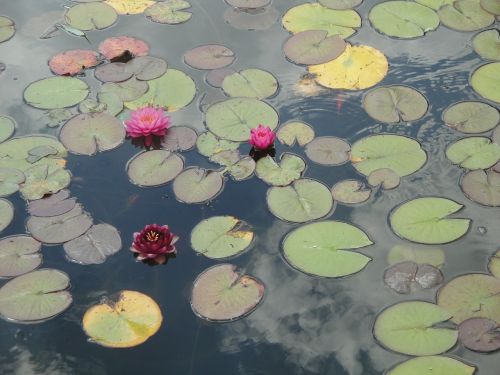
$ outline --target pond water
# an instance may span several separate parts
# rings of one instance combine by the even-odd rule
[[[121,15],[112,27],[86,33],[89,41],[62,31],[47,39],[39,39],[74,3],[61,1],[0,0],[0,14],[15,21],[16,32],[12,39],[0,44],[0,62],[6,66],[0,73],[0,114],[14,118],[18,125],[14,136],[43,133],[58,137],[59,129],[45,126],[45,111],[27,105],[22,92],[33,82],[53,75],[46,61],[59,52],[72,49],[96,49],[108,37],[126,35],[145,40],[150,46],[149,55],[165,59],[171,68],[183,71],[195,81],[197,92],[193,102],[171,115],[173,125],[187,125],[200,133],[206,130],[202,106],[227,99],[221,90],[207,85],[204,71],[185,65],[183,55],[192,48],[207,44],[221,44],[234,51],[236,58],[230,69],[258,68],[272,73],[279,83],[279,93],[264,100],[279,113],[279,124],[299,120],[312,126],[316,137],[336,136],[352,144],[367,136],[386,133],[408,136],[418,141],[427,154],[427,162],[415,172],[402,178],[399,186],[391,191],[375,187],[367,202],[350,206],[336,201],[333,212],[320,218],[351,223],[364,231],[374,244],[357,251],[372,259],[362,271],[340,278],[316,277],[296,270],[285,260],[281,243],[286,234],[304,224],[284,221],[271,214],[265,199],[269,186],[256,176],[237,182],[226,176],[222,192],[206,204],[185,204],[176,199],[171,183],[146,189],[130,183],[125,164],[140,150],[127,139],[118,148],[91,156],[68,153],[65,166],[72,176],[69,190],[98,223],[108,223],[119,230],[124,247],[101,264],[84,266],[66,259],[62,245],[42,245],[43,267],[65,271],[71,280],[72,305],[59,316],[38,324],[23,324],[0,319],[0,374],[58,374],[162,374],[305,374],[365,375],[383,374],[397,364],[414,357],[377,342],[371,330],[379,313],[389,306],[411,299],[436,303],[437,287],[398,294],[384,284],[384,271],[389,267],[388,254],[396,246],[412,247],[421,252],[438,247],[444,255],[444,283],[466,273],[488,273],[489,258],[498,250],[500,209],[470,201],[461,190],[460,180],[465,171],[446,158],[445,150],[455,141],[467,136],[445,125],[441,117],[445,109],[459,101],[482,101],[498,109],[499,104],[477,94],[468,82],[474,70],[486,63],[472,48],[472,37],[479,31],[498,27],[498,22],[473,32],[456,31],[441,25],[421,38],[399,39],[380,34],[369,22],[368,13],[380,0],[366,0],[356,8],[363,25],[348,40],[350,44],[371,46],[386,55],[389,64],[387,75],[376,86],[407,85],[421,92],[430,104],[426,114],[416,120],[389,124],[372,119],[361,106],[367,90],[345,90],[322,88],[306,77],[306,68],[289,62],[283,54],[283,45],[290,35],[281,24],[282,15],[305,0],[272,0],[271,23],[264,30],[237,29],[223,19],[230,6],[222,0],[190,0],[192,17],[185,23],[170,25],[151,22],[143,14]],[[139,291],[151,297],[160,307],[164,319],[159,330],[143,344],[125,349],[110,349],[89,341],[82,327],[83,314],[103,297],[116,295],[121,290]],[[229,323],[209,322],[193,314],[190,302],[193,281],[206,269],[220,263],[232,263],[265,284],[265,298],[251,314]],[[427,196],[443,197],[465,205],[454,217],[472,219],[467,233],[443,244],[429,245],[415,244],[394,234],[388,218],[394,207],[406,201]],[[197,255],[190,245],[191,230],[203,219],[230,214],[250,225],[255,237],[249,250],[226,261]],[[135,260],[129,248],[135,233],[150,223],[167,224],[178,237],[177,256],[164,265],[151,266]],[[367,180],[349,163],[333,167],[312,163],[301,146],[290,147],[275,141],[276,157],[287,151],[298,155],[308,164],[302,176],[320,181],[329,188],[345,179]],[[475,367],[478,375],[498,375],[499,354],[471,351],[458,342],[442,354]],[[15,208],[13,221],[1,232],[2,237],[27,233],[26,222],[30,215],[19,192],[7,198]],[[194,149],[181,153],[186,165],[214,169],[220,168]],[[81,77],[95,93],[101,85],[90,68]],[[491,318],[500,324],[498,292],[486,298],[493,301]],[[238,147],[243,156],[251,147],[245,142]],[[438,325],[456,329],[456,325],[448,321]],[[410,332],[403,340],[413,340]]]

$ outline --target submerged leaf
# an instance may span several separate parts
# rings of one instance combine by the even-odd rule
[[[428,264],[438,268],[440,268],[444,265],[445,257],[443,250],[439,248],[424,246],[426,247],[420,246],[421,247],[406,245],[397,245],[392,247],[387,256],[387,260],[390,265],[406,261],[411,261],[420,264]]]

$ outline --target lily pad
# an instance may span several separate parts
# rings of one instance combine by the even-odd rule
[[[474,317],[487,318],[493,320],[500,325],[500,279],[494,277],[490,275],[477,273],[473,273],[456,277],[443,286],[439,291],[437,297],[437,301],[438,305],[450,312],[454,323],[459,324],[468,319]]]
[[[157,0],[106,0],[106,3],[114,8],[118,14],[125,15],[129,15],[140,14],[144,12],[148,7],[155,4]]]
[[[96,78],[102,82],[121,82],[125,81],[129,79],[134,75],[133,72],[128,70],[127,67],[128,65],[125,63],[119,62],[110,63],[101,65],[96,68],[94,73]]]
[[[466,347],[471,350],[486,353],[495,351],[500,349],[500,330],[498,324],[493,320],[485,318],[473,318],[463,321],[459,326],[459,341]]]
[[[284,124],[280,126],[276,134],[277,138],[281,143],[291,147],[296,143],[300,146],[304,146],[313,140],[315,135],[313,128],[309,125],[305,123],[298,121],[292,121]]]
[[[476,170],[466,173],[462,178],[460,184],[465,195],[471,200],[484,205],[496,207],[500,206],[500,173],[491,170],[487,172],[482,170]]]
[[[363,107],[370,117],[378,121],[389,123],[406,122],[415,121],[421,118],[426,114],[428,107],[428,103],[425,97],[420,92],[413,88],[399,85],[380,87],[370,91],[365,96],[363,100]]]
[[[490,130],[496,127],[500,122],[500,113],[497,109],[490,105],[482,102],[472,101],[465,101],[456,103],[447,108],[443,113],[442,118],[446,125],[458,131],[465,133],[482,133]]]
[[[424,197],[408,201],[396,207],[392,212],[390,216],[390,222],[392,230],[399,236],[405,239],[419,243],[428,244],[440,244],[452,242],[458,239],[467,233],[471,223],[471,219],[457,218],[449,218],[450,215],[455,213],[462,209],[463,205],[449,199],[438,197]]]
[[[113,92],[100,92],[97,96],[100,104],[105,104],[106,106],[105,112],[113,116],[117,116],[124,108],[123,101],[119,95]]]
[[[70,192],[67,190],[63,190],[44,198],[36,200],[30,201],[27,208],[28,212],[33,216],[45,217],[56,216],[64,214],[68,212],[75,207],[76,203],[76,198],[70,198]]]
[[[28,162],[32,164],[37,162],[45,157],[55,155],[57,155],[58,151],[54,148],[51,146],[46,145],[43,145],[35,147],[34,148],[28,151],[28,156],[26,159]]]
[[[309,159],[316,163],[323,165],[334,166],[345,164],[349,159],[350,145],[345,141],[336,137],[325,137],[316,138],[306,145],[305,152]]]
[[[337,221],[323,221],[302,226],[289,233],[283,241],[283,250],[286,261],[292,266],[300,271],[310,275],[335,278],[345,276],[360,272],[372,259],[360,253],[349,250],[367,247],[373,243],[362,230],[350,224]]]
[[[207,70],[218,69],[228,66],[235,60],[235,55],[232,50],[222,45],[214,44],[207,45],[203,45],[187,51],[184,55],[184,62],[195,69],[203,69]]]
[[[4,16],[0,16],[0,43],[7,41],[12,38],[15,34],[16,30],[14,21],[9,18]]]
[[[373,330],[375,338],[385,347],[396,352],[409,355],[422,356],[439,354],[447,351],[453,347],[457,341],[458,333],[456,330],[447,328],[433,328],[436,324],[444,322],[448,320],[453,316],[440,306],[428,302],[418,301],[409,301],[395,304],[381,312],[376,319]]]
[[[222,259],[238,255],[247,249],[252,242],[254,235],[249,226],[244,222],[232,216],[216,216],[204,220],[195,226],[191,234],[191,246],[194,251],[211,259]]]
[[[365,188],[363,183],[361,181],[350,179],[352,180],[343,180],[335,184],[331,190],[332,195],[335,201],[346,204],[356,204],[361,203],[366,201],[370,198],[371,194],[371,190]]]
[[[388,71],[388,62],[386,57],[378,50],[372,47],[364,45],[353,46],[347,45],[345,50],[340,56],[333,60],[324,64],[308,66],[308,71],[315,76],[315,81],[322,86],[329,88],[338,89],[359,90],[371,87],[380,82],[386,75]]]
[[[166,71],[168,66],[166,61],[160,58],[149,56],[138,56],[129,61],[126,65],[126,70],[134,74],[137,79],[143,81],[149,81],[161,77]]]
[[[233,69],[229,68],[221,68],[219,69],[215,69],[208,72],[205,77],[206,82],[211,86],[215,87],[216,88],[221,88],[222,86],[223,81],[226,76],[237,72]]]
[[[195,146],[197,139],[197,134],[195,130],[190,127],[186,126],[176,126],[168,129],[168,131],[162,143],[163,148],[173,152],[176,151],[186,151],[191,149]]]
[[[274,108],[265,102],[250,98],[233,98],[225,101],[214,104],[207,109],[205,119],[208,129],[213,132],[216,136],[232,141],[247,141],[250,136],[250,130],[256,127],[260,124],[267,126],[273,131],[278,125],[278,115]]]
[[[357,28],[361,27],[361,18],[358,13],[353,10],[336,10],[325,7],[318,3],[307,3],[293,7],[285,13],[282,19],[283,27],[291,33],[296,33],[308,30],[323,30],[328,32],[328,35],[338,35],[343,38],[347,38],[355,33]]]
[[[19,185],[25,181],[25,176],[23,172],[17,169],[0,167],[0,197],[5,197],[10,195],[14,193],[19,190]]]
[[[294,181],[291,185],[284,187],[271,187],[267,192],[267,203],[271,213],[282,220],[301,223],[322,218],[329,214],[332,210],[333,206],[333,199],[330,190],[323,184],[314,180],[308,179],[301,179]]]
[[[416,0],[416,2],[420,4],[428,7],[437,11],[439,9],[443,6],[447,4],[454,4],[452,3],[456,0]]]
[[[500,278],[500,248],[494,255],[490,257],[488,265],[488,269],[494,277]]]
[[[163,317],[159,306],[151,297],[139,292],[127,290],[122,290],[119,294],[117,302],[107,299],[98,304],[91,307],[84,313],[82,324],[85,332],[93,342],[106,347],[115,348],[125,348],[137,346],[145,342],[158,331],[162,323]]]
[[[386,168],[382,168],[373,171],[369,174],[368,179],[368,184],[374,187],[381,185],[384,190],[390,190],[395,188],[399,186],[401,179],[399,175],[395,173],[392,169]]]
[[[223,178],[217,171],[207,170],[197,167],[192,167],[185,170],[176,177],[173,184],[173,191],[178,200],[185,203],[203,203],[212,199],[222,191],[223,185]]]
[[[199,135],[196,142],[196,146],[199,153],[202,155],[209,157],[219,152],[226,151],[235,150],[239,147],[239,143],[217,138],[212,132],[206,132]]]
[[[437,10],[441,23],[445,26],[451,29],[461,31],[475,31],[486,27],[492,24],[495,20],[494,16],[483,9],[480,5],[479,1],[475,0],[458,0],[450,4],[446,4]]]
[[[196,93],[196,87],[193,79],[181,71],[174,69],[167,69],[166,73],[154,80],[148,81],[149,89],[146,93],[137,99],[125,103],[126,108],[133,110],[147,106],[153,106],[162,107],[171,112],[176,111],[188,105],[193,99]]]
[[[498,89],[500,82],[500,62],[483,65],[476,70],[475,70],[470,79],[470,83],[473,89],[481,96],[496,103],[500,103],[500,93]]]
[[[397,245],[392,247],[387,256],[387,260],[390,265],[406,261],[411,261],[420,264],[428,264],[441,269],[445,262],[445,256],[443,250],[439,248],[426,246],[419,247],[406,245]]]
[[[319,4],[320,3],[324,6],[332,9],[336,9],[340,10],[345,9],[351,9],[356,7],[360,5],[363,1],[364,0],[319,0]]]
[[[386,375],[467,375],[474,375],[476,368],[468,365],[462,362],[452,358],[441,356],[425,356],[423,357],[413,358],[399,364],[390,370]]]
[[[279,18],[280,14],[273,5],[268,7],[256,9],[242,9],[231,7],[224,12],[224,20],[234,28],[242,30],[266,30],[273,26]]]
[[[103,85],[100,92],[99,96],[102,100],[103,95],[109,95],[113,94],[118,97],[121,102],[127,102],[139,99],[148,92],[149,88],[148,82],[140,81],[133,77],[123,82],[108,82]],[[147,105],[146,102],[143,106]]]
[[[191,6],[189,2],[182,0],[164,0],[166,1],[156,2],[145,10],[144,12],[147,18],[151,19],[154,22],[165,24],[178,24],[186,22],[192,17],[192,13],[184,11],[190,8]]]
[[[125,138],[125,130],[122,124],[113,116],[106,113],[89,113],[78,115],[69,121],[63,126],[59,135],[61,141],[68,150],[76,154],[87,155],[93,155],[98,152],[101,152],[113,149],[122,144]]]
[[[268,6],[271,2],[271,0],[225,0],[228,4],[236,8],[249,9],[255,9],[262,8]]]
[[[85,233],[92,225],[92,219],[88,214],[84,212],[81,205],[77,204],[73,209],[61,215],[46,217],[37,217],[33,216],[28,219],[26,224],[28,230],[37,241],[49,244],[58,244],[66,242],[78,237]]]
[[[41,269],[16,277],[8,282],[0,288],[0,315],[9,320],[33,323],[41,322],[54,317],[68,308],[72,302],[72,297],[68,290],[70,281],[68,275],[62,272],[54,269]]]
[[[75,75],[81,73],[85,69],[96,66],[98,63],[97,59],[98,55],[95,51],[89,50],[70,50],[54,55],[49,61],[49,66],[52,72],[58,75]]]
[[[499,14],[500,16],[500,4],[495,0],[480,0],[480,4],[483,9],[490,13],[498,16]]]
[[[104,262],[106,258],[114,254],[120,250],[122,246],[121,236],[116,228],[108,224],[98,224],[92,226],[85,234],[70,241],[65,243],[63,247],[68,258],[72,261],[83,265],[100,264]]]
[[[24,172],[26,178],[20,189],[20,192],[25,200],[30,200],[39,199],[48,194],[56,193],[70,184],[71,178],[71,174],[65,169],[58,166],[52,166],[44,164],[40,164],[28,169]]]
[[[98,48],[99,52],[109,60],[113,60],[121,56],[128,51],[132,56],[146,56],[149,52],[149,47],[147,43],[139,39],[126,36],[120,36],[118,37],[111,37],[106,39],[100,43]]]
[[[306,167],[305,163],[299,156],[289,153],[285,153],[281,155],[279,165],[272,157],[267,156],[258,160],[256,164],[256,176],[270,185],[277,186],[285,186],[300,178]]]
[[[65,20],[68,25],[82,31],[97,30],[106,28],[114,24],[117,20],[118,16],[114,8],[102,2],[94,2],[92,3],[84,3],[75,5],[67,10],[65,16]]]
[[[285,56],[294,63],[303,65],[322,64],[337,58],[346,48],[346,43],[339,35],[328,36],[328,32],[324,30],[309,30],[300,32],[290,37],[284,44],[283,49]]]
[[[17,125],[16,121],[12,118],[7,116],[1,115],[0,116],[0,143],[1,143],[10,138],[14,133],[17,126]]]
[[[476,53],[482,58],[487,60],[500,61],[500,33],[498,29],[491,29],[479,33],[475,35],[472,41],[473,48]]]
[[[17,235],[15,236],[11,236],[0,239],[0,277],[12,277],[21,275],[34,270],[42,263],[41,244],[30,236],[22,235]]]
[[[392,289],[401,294],[406,294],[410,293],[414,284],[416,284],[424,289],[432,288],[442,283],[444,278],[440,270],[433,266],[428,264],[418,265],[417,263],[410,261],[407,261],[395,264],[384,271],[384,283]]]
[[[158,186],[167,183],[175,178],[184,168],[184,161],[180,156],[167,150],[153,150],[139,153],[130,160],[126,167],[128,175],[132,183],[141,186]]]
[[[253,173],[255,171],[256,165],[255,161],[249,156],[243,157],[243,159],[237,150],[227,150],[216,153],[210,157],[210,161],[217,163],[225,167],[226,168],[220,172],[223,174],[227,172],[231,176],[233,180],[237,181],[241,181],[246,179],[250,177]]]
[[[73,106],[84,100],[89,95],[89,87],[85,82],[79,79],[71,77],[49,77],[30,84],[24,92],[24,98],[27,103],[35,108],[46,109],[64,108]]]
[[[500,158],[500,145],[492,142],[490,138],[484,137],[467,137],[459,140],[450,145],[446,150],[446,156],[451,162],[460,166],[460,167],[472,170],[481,169],[485,169],[495,165]]]
[[[236,320],[249,314],[255,310],[261,301],[264,295],[264,285],[257,279],[251,276],[243,274],[237,271],[236,266],[229,264],[220,264],[207,269],[200,274],[194,282],[191,297],[191,306],[195,314],[201,318],[215,322],[227,322]]]
[[[230,97],[243,97],[259,99],[264,99],[275,95],[278,89],[278,82],[272,74],[266,71],[259,69],[247,69],[232,74],[225,77],[222,86],[223,91]]]

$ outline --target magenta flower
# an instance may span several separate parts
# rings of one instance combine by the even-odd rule
[[[162,108],[145,107],[132,111],[131,118],[125,121],[127,135],[132,138],[144,137],[144,143],[148,148],[153,142],[154,136],[159,137],[164,137],[171,122],[170,116],[165,116]]]
[[[179,237],[170,232],[168,225],[161,226],[156,224],[151,224],[144,227],[141,232],[137,232],[133,233],[134,239],[130,250],[138,254],[137,257],[138,260],[152,260],[157,263],[165,263],[169,255],[176,254],[175,244]]]
[[[266,127],[259,123],[259,127],[251,129],[251,133],[249,143],[255,148],[259,150],[266,150],[272,146],[274,142],[276,136],[274,132],[268,127]]]

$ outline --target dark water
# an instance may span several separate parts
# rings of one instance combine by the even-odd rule
[[[282,260],[279,247],[282,237],[297,225],[282,222],[268,212],[264,199],[267,185],[255,178],[242,182],[226,181],[224,192],[208,205],[186,205],[176,201],[170,185],[144,190],[131,184],[125,172],[125,164],[138,150],[128,143],[115,150],[91,157],[69,155],[67,167],[74,174],[70,190],[98,222],[110,223],[120,230],[125,248],[102,265],[82,266],[65,261],[61,246],[43,247],[44,266],[59,269],[70,274],[74,304],[59,317],[38,325],[21,325],[0,321],[0,375],[122,374],[275,375],[303,374],[362,375],[380,374],[408,357],[387,351],[376,343],[371,332],[375,315],[386,306],[407,299],[435,300],[435,290],[422,291],[406,296],[397,295],[383,285],[382,274],[387,265],[386,254],[394,245],[405,244],[389,228],[386,218],[392,208],[405,200],[426,195],[444,196],[466,205],[461,214],[474,220],[470,232],[462,239],[441,247],[447,256],[443,270],[446,280],[467,272],[485,272],[488,258],[500,244],[498,225],[500,210],[481,206],[466,199],[458,186],[461,171],[444,157],[445,146],[462,136],[442,125],[441,114],[446,107],[460,100],[478,99],[468,84],[469,74],[483,62],[472,50],[470,40],[473,34],[456,32],[442,27],[422,39],[402,41],[387,38],[374,31],[367,20],[367,11],[378,1],[366,0],[358,10],[363,18],[363,27],[350,41],[372,46],[383,52],[390,62],[389,74],[380,84],[407,84],[421,91],[429,100],[430,108],[425,117],[411,124],[381,125],[367,116],[361,106],[362,92],[322,91],[312,96],[299,92],[296,84],[304,70],[286,61],[280,48],[289,35],[278,22],[268,30],[253,32],[233,29],[221,16],[228,6],[221,0],[191,0],[193,20],[175,27],[148,22],[143,15],[120,17],[118,23],[109,29],[88,33],[94,50],[108,36],[131,35],[150,42],[151,55],[165,58],[170,66],[182,70],[196,80],[198,92],[195,102],[172,116],[175,124],[186,124],[200,130],[205,126],[197,102],[203,92],[216,91],[203,82],[203,73],[182,64],[184,51],[205,43],[221,43],[236,51],[235,70],[254,67],[271,71],[278,79],[281,87],[278,95],[268,101],[279,111],[281,124],[294,118],[313,125],[317,135],[335,135],[351,142],[370,134],[388,132],[408,135],[419,140],[430,157],[428,163],[416,173],[403,179],[399,189],[377,193],[367,204],[358,207],[337,206],[331,218],[350,222],[362,227],[376,244],[361,251],[374,259],[361,273],[339,280],[316,279],[293,270]],[[233,215],[253,225],[257,238],[252,249],[231,261],[263,280],[266,286],[266,296],[262,305],[247,318],[228,324],[209,324],[194,316],[189,305],[190,288],[198,273],[217,262],[195,255],[189,244],[190,231],[201,219],[224,214]],[[20,125],[17,134],[43,133],[58,134],[41,123],[42,112],[23,104],[22,92],[29,83],[51,74],[46,63],[52,55],[66,49],[90,48],[85,40],[62,34],[46,41],[37,38],[50,24],[50,12],[61,11],[69,3],[53,0],[0,0],[0,15],[7,15],[17,22],[17,34],[10,42],[0,44],[0,61],[8,67],[0,76],[0,113],[14,117]],[[158,302],[164,315],[164,322],[159,332],[142,345],[128,349],[108,349],[88,342],[80,324],[84,311],[105,295],[113,294],[123,289],[137,290],[149,295]],[[178,256],[165,266],[153,267],[135,262],[128,248],[133,232],[152,222],[167,223],[179,235]],[[478,366],[480,375],[497,375],[500,354],[482,355],[459,346],[447,353]],[[350,164],[338,167],[320,167],[309,164],[305,176],[320,180],[329,186],[341,180],[358,176]],[[16,195],[9,198],[16,206],[15,220],[1,235],[24,234],[26,215],[23,201]],[[195,150],[184,154],[186,165],[209,165]],[[274,0],[273,5],[280,14],[303,0]],[[277,144],[277,155],[289,150]],[[292,151],[304,157],[303,150],[297,147]],[[90,73],[87,82],[97,85]],[[487,228],[486,234],[480,234],[479,227]],[[339,98],[343,101],[340,111],[337,105]]]

